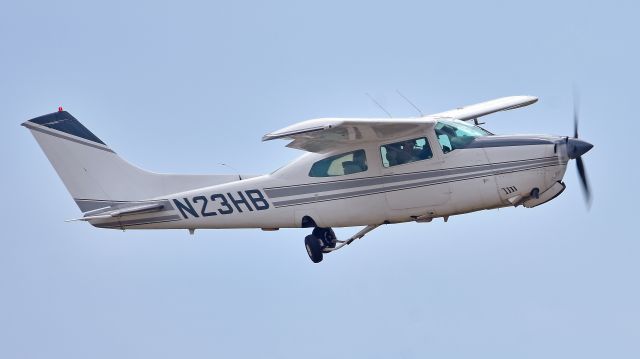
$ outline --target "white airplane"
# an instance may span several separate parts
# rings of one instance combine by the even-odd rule
[[[304,121],[265,135],[262,140],[289,139],[288,147],[307,151],[304,155],[272,173],[258,176],[240,175],[188,175],[151,173],[128,163],[66,111],[62,110],[30,120],[22,124],[30,130],[83,213],[81,220],[100,228],[127,229],[188,229],[192,235],[196,229],[259,228],[269,231],[284,228],[313,228],[312,233],[305,237],[305,246],[310,259],[316,263],[322,261],[323,255],[340,249],[381,225],[414,221],[425,222],[480,210],[522,205],[529,208],[548,202],[563,192],[565,185],[562,181],[569,159],[575,159],[585,194],[589,201],[589,189],[581,156],[594,146],[577,138],[577,116],[574,116],[574,136],[524,135],[495,135],[478,126],[478,118],[496,112],[518,108],[535,103],[538,98],[529,96],[511,96],[418,118],[374,119],[326,118]],[[366,226],[347,240],[338,240],[331,227]]]

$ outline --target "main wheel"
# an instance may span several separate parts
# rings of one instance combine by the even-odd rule
[[[319,238],[322,242],[321,243],[324,248],[335,248],[337,243],[336,240],[336,236],[332,228],[325,228],[315,227],[312,233],[315,237]]]
[[[312,262],[317,263],[321,262],[323,259],[322,247],[322,243],[320,239],[311,234],[305,237],[305,244],[306,250]]]

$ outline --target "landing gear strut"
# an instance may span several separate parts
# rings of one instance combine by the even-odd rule
[[[323,254],[332,252],[352,243],[355,240],[364,237],[367,233],[381,225],[379,224],[375,225],[369,225],[357,233],[353,236],[346,240],[338,240],[333,230],[330,228],[315,227],[312,233],[305,237],[305,246],[310,259],[315,263],[320,263],[323,259]]]

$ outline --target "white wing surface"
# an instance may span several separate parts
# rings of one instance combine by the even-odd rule
[[[294,140],[286,146],[311,152],[324,153],[334,149],[371,141],[377,141],[411,134],[433,126],[434,121],[427,118],[403,119],[356,119],[324,118],[304,121],[264,135],[262,141],[277,139],[287,139]]]
[[[469,120],[474,119],[491,114],[496,112],[509,110],[527,106],[532,104],[538,101],[538,98],[533,96],[510,96],[496,99],[447,111],[427,116],[434,118],[453,118],[461,120]]]
[[[493,113],[523,107],[535,103],[538,99],[532,96],[512,96],[493,100],[419,118],[389,119],[361,119],[339,118],[323,118],[304,121],[264,135],[262,140],[285,139],[293,140],[286,146],[311,152],[322,153],[343,147],[352,146],[358,143],[373,141],[382,141],[416,133],[423,132],[433,126],[436,120],[444,118],[463,120],[472,120]]]

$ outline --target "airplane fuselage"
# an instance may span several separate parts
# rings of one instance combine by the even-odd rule
[[[206,228],[299,228],[304,226],[305,217],[311,218],[317,227],[343,227],[413,221],[423,221],[481,210],[515,205],[531,196],[532,189],[542,193],[561,180],[566,170],[567,158],[558,152],[557,143],[562,141],[562,137],[544,136],[490,136],[477,138],[471,146],[444,153],[434,133],[424,133],[434,154],[429,159],[388,167],[383,164],[380,151],[381,143],[370,143],[349,149],[341,148],[339,152],[365,150],[368,170],[362,172],[334,177],[309,177],[309,171],[314,163],[335,153],[307,153],[274,173],[223,184],[202,188],[154,199],[165,201],[165,211],[126,217],[126,221],[110,219],[90,221],[94,226],[126,229],[169,228],[195,229]]]

